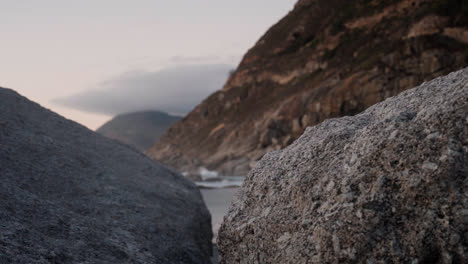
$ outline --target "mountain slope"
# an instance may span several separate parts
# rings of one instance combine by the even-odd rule
[[[315,125],[328,118],[355,114],[386,98],[431,79],[467,65],[468,53],[467,9],[466,1],[456,0],[425,1],[421,0],[381,1],[363,0],[300,0],[292,11],[268,31],[244,57],[242,61],[223,89],[209,96],[185,118],[173,125],[154,147],[146,152],[154,159],[184,171],[190,171],[202,166],[219,171],[225,174],[244,175],[265,152],[286,147],[302,133],[307,126]]]
[[[144,151],[154,144],[174,122],[178,121],[180,117],[170,115],[166,113],[158,111],[143,111],[131,113],[121,114],[116,116],[95,131],[105,136],[119,141],[134,147],[139,150]]]
[[[208,263],[211,250],[211,226],[209,213],[196,186],[180,175],[149,159],[144,155],[89,130],[48,110],[8,89],[0,88],[0,253],[0,263]]]

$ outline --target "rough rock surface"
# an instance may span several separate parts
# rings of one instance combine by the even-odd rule
[[[314,127],[309,127],[302,136],[286,149],[268,153],[250,173],[239,192],[239,200],[233,203],[220,229],[218,243],[223,263],[468,263],[468,68],[431,81],[386,100],[353,117],[330,119]]]
[[[467,37],[468,33],[468,6],[464,0],[406,0],[384,1],[342,0],[300,0],[290,13],[270,29],[245,56],[237,69],[223,88],[206,99],[185,118],[173,125],[148,154],[154,159],[183,171],[197,171],[200,166],[229,175],[245,175],[266,152],[283,148],[290,144],[302,134],[307,126],[315,125],[329,118],[357,114],[374,104],[436,77],[444,75],[468,65]]]
[[[177,173],[154,162],[142,154],[91,131],[48,110],[8,89],[0,88],[0,263],[209,263],[212,233],[209,213],[196,186]]]
[[[180,119],[180,117],[170,115],[166,113],[158,111],[143,111],[139,112],[135,112],[117,115],[95,131],[105,136],[119,141],[135,148],[141,151],[144,151],[153,145],[164,133],[172,124]]]

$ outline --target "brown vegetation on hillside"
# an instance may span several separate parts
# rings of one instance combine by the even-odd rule
[[[152,158],[183,171],[192,171],[201,166],[217,170],[225,174],[244,175],[264,153],[290,145],[308,126],[315,125],[329,118],[356,114],[376,103],[433,78],[451,72],[468,64],[467,29],[467,4],[459,0],[432,1],[416,0],[386,1],[368,0],[300,0],[292,11],[269,30],[245,56],[235,72],[222,89],[208,97],[185,118],[173,125],[157,144],[147,152]]]

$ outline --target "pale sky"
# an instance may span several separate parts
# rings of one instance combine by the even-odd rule
[[[138,72],[151,73],[180,66],[206,64],[236,66],[245,52],[254,45],[264,32],[292,9],[296,0],[238,0],[234,1],[216,0],[37,0],[0,0],[0,86],[10,88],[52,110],[68,118],[76,121],[92,129],[96,128],[109,119],[111,115],[76,110],[52,103],[53,99],[68,97],[89,91],[93,92],[103,90],[102,84],[114,82],[129,73]]]

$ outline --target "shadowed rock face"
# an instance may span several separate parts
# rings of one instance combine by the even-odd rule
[[[129,145],[141,151],[144,151],[153,145],[170,126],[175,122],[181,118],[179,117],[170,115],[166,113],[158,111],[143,111],[139,112],[129,113],[118,115],[97,129],[96,132],[108,137]]]
[[[250,173],[240,190],[238,200],[232,204],[219,232],[218,243],[223,263],[468,263],[468,179],[468,68],[434,80],[390,98],[353,117],[346,117],[328,120],[316,126],[308,128],[302,136],[286,149],[267,153]]]
[[[211,232],[210,216],[196,187],[180,175],[152,161],[142,154],[91,131],[48,110],[8,89],[0,88],[0,263],[208,263],[211,252]]]
[[[201,166],[230,175],[245,175],[266,152],[283,148],[291,143],[302,134],[307,126],[315,125],[329,118],[356,114],[376,103],[429,80],[461,68],[467,65],[468,22],[466,1],[456,0],[425,1],[419,0],[384,1],[333,0],[300,0],[291,12],[268,31],[244,57],[236,71],[221,90],[208,97],[185,118],[173,125],[148,154],[153,158],[182,171],[195,171]]]

